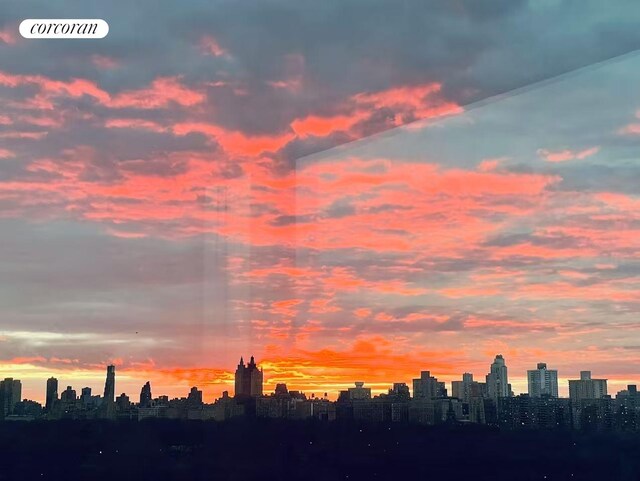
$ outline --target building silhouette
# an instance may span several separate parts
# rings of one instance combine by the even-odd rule
[[[102,404],[102,416],[109,419],[115,418],[116,411],[115,406],[115,367],[116,366],[112,365],[107,366],[107,371],[105,384],[104,393]]]
[[[187,399],[187,403],[189,407],[198,407],[203,405],[203,392],[196,387],[192,387],[188,395]]]
[[[21,401],[21,392],[22,388],[21,381],[11,378],[7,378],[0,382],[0,417],[4,418],[9,415],[13,414],[14,407]]]
[[[58,401],[58,379],[52,377],[47,380],[46,389],[46,395],[45,410],[50,413],[55,403]]]
[[[364,387],[364,382],[357,381],[359,382],[355,382],[355,387],[349,388],[348,387],[347,394],[349,400],[366,400],[371,399],[371,389]]]
[[[592,379],[591,375],[591,371],[580,371],[580,380],[569,380],[569,396],[572,402],[577,402],[583,400],[601,399],[607,395],[607,379]]]
[[[468,404],[472,398],[482,398],[486,397],[486,384],[473,380],[473,374],[469,373],[464,373],[463,376],[462,381],[452,381],[452,396]]]
[[[83,406],[87,406],[91,404],[92,400],[92,389],[89,387],[85,387],[81,389],[80,400]]]
[[[446,397],[447,395],[446,387],[444,382],[439,382],[437,378],[431,376],[430,371],[421,371],[420,378],[413,379],[413,395],[415,399],[429,399],[442,397]]]
[[[410,395],[410,391],[409,386],[405,383],[394,383],[388,394],[391,396],[394,396],[401,399],[409,400],[411,396]]]
[[[83,387],[80,391],[80,398],[83,402],[87,402],[90,398],[91,400],[91,388],[89,387]]]
[[[151,386],[148,380],[143,386],[141,390],[139,402],[140,407],[146,408],[151,406],[152,400],[152,395]]]
[[[66,390],[64,390],[61,394],[60,398],[61,402],[68,403],[75,402],[77,399],[76,391],[71,387],[73,386],[67,386]]]
[[[394,383],[388,392],[375,395],[360,381],[340,392],[336,402],[328,401],[326,392],[323,398],[308,397],[302,392],[288,389],[285,383],[276,384],[274,394],[263,395],[263,371],[257,366],[253,357],[246,366],[241,357],[236,373],[236,396],[230,397],[227,392],[212,404],[204,403],[202,391],[193,386],[186,397],[169,398],[165,395],[152,399],[151,383],[147,381],[140,391],[140,404],[133,404],[124,392],[115,400],[115,366],[107,366],[104,397],[92,395],[91,387],[82,388],[79,399],[71,385],[58,396],[58,381],[54,377],[47,380],[47,411],[33,401],[21,400],[21,382],[10,378],[0,381],[0,420],[71,419],[90,420],[100,418],[129,420],[151,418],[199,420],[213,419],[220,421],[239,416],[290,419],[351,420],[361,422],[395,422],[433,425],[476,423],[515,429],[577,429],[587,432],[614,430],[640,432],[640,397],[636,385],[630,385],[613,398],[607,394],[607,379],[592,379],[590,371],[582,371],[579,379],[569,381],[570,398],[557,397],[557,371],[547,369],[546,363],[539,363],[536,369],[527,371],[530,393],[514,396],[508,383],[506,363],[501,355],[496,355],[485,384],[475,381],[471,373],[464,373],[461,380],[452,381],[453,396],[448,398],[445,385],[427,371],[422,371],[419,378],[413,380],[413,397],[406,383]]]
[[[116,406],[118,412],[128,411],[130,409],[131,405],[130,398],[125,394],[127,393],[122,393],[121,395],[117,397],[115,402]]]
[[[235,372],[235,397],[258,397],[263,395],[263,371],[257,367],[253,356],[250,357],[250,362],[245,366],[242,356]]]
[[[537,363],[537,369],[527,371],[528,387],[528,392],[531,397],[542,397],[540,396],[558,397],[558,375],[557,370],[548,370],[546,363]]]
[[[509,397],[510,393],[510,387],[508,383],[508,376],[506,363],[502,355],[498,354],[491,365],[490,372],[486,377],[487,391],[488,397],[496,401],[498,398],[505,397]]]
[[[573,417],[570,400],[545,395],[533,397],[528,394],[521,394],[517,396],[500,398],[498,402],[498,424],[509,429],[527,428],[542,429],[571,429]]]
[[[464,373],[461,381],[452,381],[452,396],[460,400],[463,404],[462,408],[464,417],[471,422],[484,424],[486,422],[485,407],[485,399],[487,395],[486,383],[481,383],[474,380],[472,373]]]

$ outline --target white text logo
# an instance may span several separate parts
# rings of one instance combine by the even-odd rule
[[[103,19],[26,19],[20,23],[19,29],[20,33],[24,38],[57,39],[105,38],[108,33],[109,29],[108,25]]]

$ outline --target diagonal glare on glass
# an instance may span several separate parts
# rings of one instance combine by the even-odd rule
[[[348,351],[351,362],[376,363],[387,374],[372,372],[368,379],[384,384],[389,372],[401,372],[408,357],[457,379],[464,368],[485,371],[488,357],[503,351],[515,376],[514,391],[526,391],[525,369],[549,358],[566,378],[591,365],[621,386],[633,378],[640,338],[637,316],[640,309],[640,89],[640,56],[635,53],[467,108],[457,115],[418,123],[299,160],[296,165],[295,203],[286,219],[295,242],[296,299],[300,300],[292,321],[299,339],[305,343],[312,332],[314,345]]]

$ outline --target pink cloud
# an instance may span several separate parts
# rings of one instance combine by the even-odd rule
[[[626,126],[619,130],[620,135],[640,135],[640,123],[633,123]]]
[[[112,57],[104,55],[95,54],[90,57],[92,62],[97,68],[105,70],[111,70],[119,67],[120,63]]]
[[[186,107],[191,107],[204,101],[206,97],[203,93],[182,84],[179,77],[161,77],[156,79],[146,88],[130,90],[113,95],[102,89],[94,82],[84,79],[75,78],[68,81],[53,80],[39,75],[13,75],[0,71],[0,84],[13,88],[24,85],[34,85],[40,87],[40,94],[30,100],[34,107],[53,109],[51,98],[59,96],[68,96],[74,98],[79,98],[86,95],[93,98],[101,104],[111,108],[128,108],[151,109],[166,107],[172,103]]]
[[[581,160],[599,153],[600,147],[596,146],[579,151],[574,151],[567,149],[560,151],[550,151],[546,149],[539,149],[537,152],[539,156],[550,162],[563,162],[573,160]]]
[[[640,135],[640,123],[631,123],[618,130],[618,134],[621,135]],[[635,116],[638,119],[640,119],[640,110],[636,111]]]
[[[509,158],[503,157],[493,158],[483,159],[478,166],[478,170],[481,172],[490,172],[495,170],[500,164]]]
[[[106,120],[105,127],[110,128],[133,129],[147,130],[155,132],[163,132],[167,130],[159,124],[150,120],[131,118],[114,118]]]
[[[135,239],[144,238],[148,236],[144,233],[134,232],[121,230],[119,229],[110,228],[106,230],[109,234],[115,237],[127,239]]]
[[[116,108],[129,108],[152,109],[166,106],[173,103],[186,107],[190,107],[205,101],[205,95],[198,91],[190,88],[182,84],[179,77],[161,77],[154,80],[149,87],[141,89],[126,91],[118,94],[110,101],[105,102],[109,107]]]
[[[68,82],[49,79],[49,78],[37,75],[13,75],[0,71],[0,85],[3,85],[14,88],[23,85],[35,85],[39,87],[43,93],[53,95],[65,95],[77,98],[86,95],[90,96],[102,103],[108,103],[110,99],[110,95],[105,91],[99,88],[94,82],[83,79],[72,79]]]
[[[0,138],[25,139],[37,140],[41,139],[47,135],[47,132],[39,132],[17,131],[5,131],[0,133]]]
[[[361,319],[365,318],[370,316],[372,312],[371,309],[367,308],[358,308],[353,311],[353,314],[357,317]]]
[[[209,35],[206,35],[200,38],[199,47],[203,53],[217,57],[228,56],[227,50],[221,47],[219,43],[214,37]]]
[[[298,53],[284,55],[283,62],[283,67],[282,78],[277,80],[268,81],[267,84],[274,88],[285,89],[293,93],[299,92],[303,86],[305,67],[306,64],[304,56]]]
[[[0,42],[2,42],[8,45],[12,45],[16,43],[17,39],[17,37],[14,31],[10,29],[6,29],[4,30],[0,30]]]
[[[326,117],[311,115],[301,119],[296,119],[291,123],[291,127],[296,134],[303,137],[308,135],[317,136],[325,136],[337,131],[347,131],[356,123],[368,117],[368,112],[360,111],[351,116],[345,115],[341,115]]]
[[[294,138],[294,133],[287,133],[276,135],[270,135],[250,136],[238,131],[233,131],[227,130],[215,124],[198,122],[186,122],[173,125],[173,132],[177,135],[186,135],[190,133],[201,133],[216,140],[223,148],[227,152],[232,155],[236,155],[257,156],[266,151],[276,151],[285,145]]]
[[[374,92],[359,93],[352,97],[352,101],[361,108],[365,107],[378,109],[389,108],[398,112],[404,112],[411,113],[418,119],[433,117],[461,112],[463,110],[461,106],[443,99],[438,95],[441,91],[442,85],[438,83],[429,83],[421,85],[393,87],[382,91]],[[404,122],[399,117],[396,121],[396,125],[400,125]]]

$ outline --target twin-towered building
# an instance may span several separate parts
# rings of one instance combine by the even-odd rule
[[[253,356],[250,357],[250,362],[245,366],[242,356],[235,372],[235,397],[258,397],[263,395],[263,371],[257,367]]]

